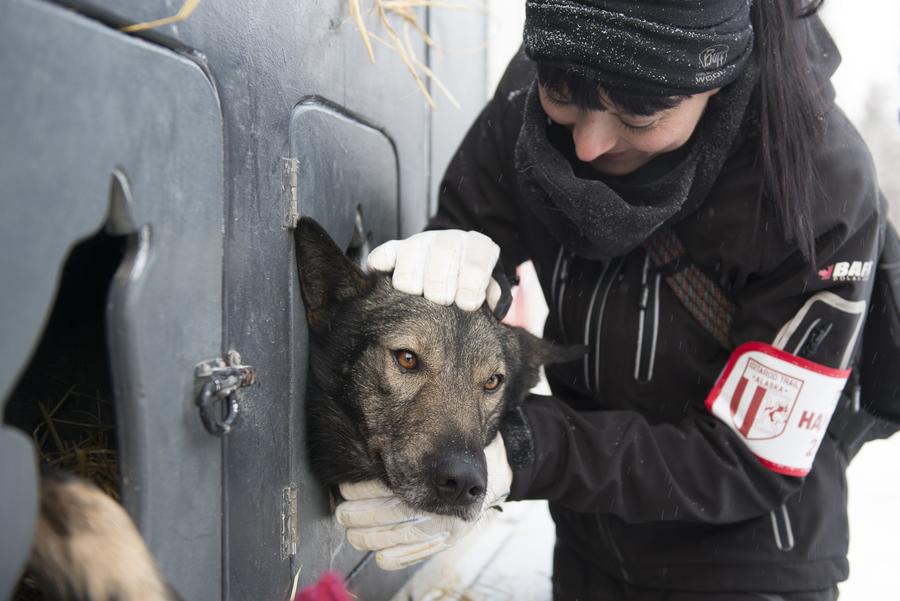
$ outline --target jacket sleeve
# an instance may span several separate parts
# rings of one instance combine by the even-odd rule
[[[767,471],[743,445],[727,426],[711,415],[695,414],[676,424],[651,424],[639,413],[632,411],[608,411],[578,412],[554,397],[531,396],[521,408],[532,448],[533,462],[515,469],[510,500],[545,499],[556,502],[574,511],[611,513],[628,522],[637,523],[664,520],[722,523],[751,518],[779,505],[800,487],[801,481]],[[519,431],[504,429],[504,440],[514,438],[520,446],[524,435]]]
[[[555,397],[531,396],[503,428],[514,469],[511,499],[548,499],[575,511],[611,513],[630,523],[665,520],[728,523],[756,517],[780,505],[803,486],[803,478],[781,475],[764,466],[730,427],[705,409],[704,399],[697,398],[679,423],[652,423],[635,411],[577,411]],[[849,301],[868,301],[872,284],[866,262],[876,261],[884,219],[867,153],[863,146],[856,165],[833,166],[823,183],[838,191],[816,208],[816,265],[812,265],[784,242],[779,250],[768,250],[734,296],[738,311],[731,332],[734,347],[748,341],[772,342],[812,296],[827,291]],[[856,341],[849,327],[830,337],[812,360],[853,351]],[[837,453],[836,440],[826,436],[818,453]],[[838,263],[845,277],[834,278]]]
[[[521,51],[511,62],[499,84],[494,97],[483,110],[470,129],[450,162],[439,189],[437,213],[429,220],[427,229],[458,229],[479,231],[494,240],[501,247],[501,262],[506,273],[512,275],[518,265],[530,258],[525,242],[522,238],[515,193],[514,149],[520,126],[524,94],[534,75],[534,68]]]

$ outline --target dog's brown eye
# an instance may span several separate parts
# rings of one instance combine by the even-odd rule
[[[418,366],[418,358],[416,354],[407,349],[400,349],[394,351],[395,358],[399,366],[407,370],[415,370]]]
[[[494,374],[485,382],[484,387],[485,391],[493,391],[499,388],[503,381],[505,377],[501,374]]]

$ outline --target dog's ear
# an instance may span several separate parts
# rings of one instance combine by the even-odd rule
[[[576,345],[560,346],[533,335],[524,329],[516,327],[512,328],[519,340],[522,358],[526,364],[536,369],[540,366],[555,363],[562,363],[582,358],[587,351],[587,347],[583,345]]]
[[[312,313],[319,311],[327,306],[329,302],[348,300],[363,295],[372,288],[373,283],[359,267],[344,254],[327,233],[317,222],[308,217],[302,217],[299,222],[294,234],[296,256],[301,292],[308,311]]]
[[[522,328],[514,327],[508,327],[509,335],[515,339],[514,343],[518,350],[512,358],[511,368],[513,376],[508,394],[509,402],[516,403],[524,399],[530,389],[538,383],[540,375],[540,366],[548,364],[566,362],[581,358],[587,352],[587,348],[583,346],[560,346],[534,336]]]

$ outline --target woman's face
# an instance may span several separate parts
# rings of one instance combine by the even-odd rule
[[[635,116],[619,110],[600,92],[604,106],[611,107],[604,111],[583,109],[544,86],[539,86],[539,96],[542,107],[550,119],[571,131],[577,157],[600,173],[617,176],[631,173],[658,155],[677,149],[688,141],[701,117],[710,97],[717,93],[717,89],[686,97],[675,107],[658,112],[651,116]]]

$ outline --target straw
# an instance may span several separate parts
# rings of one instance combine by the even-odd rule
[[[76,392],[73,386],[48,410],[43,402],[37,402],[43,420],[33,429],[32,436],[42,464],[65,470],[92,481],[107,494],[118,500],[118,472],[117,451],[112,447],[111,438],[114,428],[112,424],[103,424],[101,418],[100,405],[109,402],[97,396]],[[77,397],[96,400],[97,408],[96,414],[74,408],[70,410],[69,419],[62,419],[56,416],[63,409],[68,407],[68,402]],[[67,440],[59,433],[58,426],[67,426],[75,429],[77,433],[75,440]],[[82,414],[85,420],[70,419]]]
[[[348,0],[350,15],[354,21],[366,48],[370,62],[375,63],[374,54],[371,41],[374,40],[384,44],[397,54],[409,72],[426,101],[431,108],[436,108],[436,103],[423,80],[423,76],[428,79],[444,94],[454,107],[459,108],[459,103],[450,91],[429,67],[415,56],[412,42],[409,36],[409,28],[414,29],[425,45],[430,48],[436,47],[435,42],[420,22],[414,9],[421,8],[435,8],[451,10],[484,10],[467,4],[437,0],[373,0],[373,9],[384,32],[387,36],[387,42],[367,29],[363,18],[359,0]],[[402,40],[389,18],[389,14],[398,17],[403,24],[403,36]]]
[[[120,32],[130,33],[148,30],[182,21],[188,18],[193,12],[201,0],[186,0],[180,9],[175,15],[147,22],[138,23],[120,28]]]

